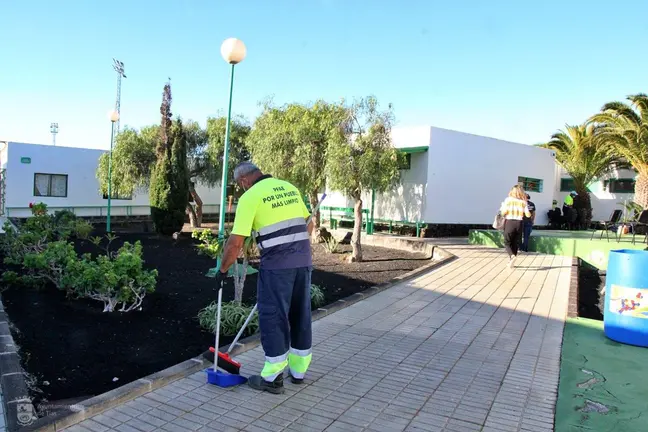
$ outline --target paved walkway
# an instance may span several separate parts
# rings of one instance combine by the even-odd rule
[[[466,431],[552,431],[559,374],[562,334],[567,305],[571,258],[531,254],[519,257],[516,270],[507,269],[505,255],[501,250],[462,245],[443,246],[461,258],[416,279],[390,289],[314,323],[314,360],[305,385],[298,386],[286,381],[286,394],[279,396],[256,392],[246,386],[224,389],[205,384],[205,373],[200,372],[71,427],[68,431],[239,431]],[[244,365],[243,374],[258,373],[264,360],[261,347],[237,357]]]

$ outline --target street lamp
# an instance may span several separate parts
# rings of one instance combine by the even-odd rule
[[[117,111],[113,111],[109,113],[109,117],[111,122],[111,138],[110,145],[108,179],[108,196],[107,219],[106,232],[109,233],[111,232],[111,194],[112,190],[111,186],[112,180],[112,157],[114,138],[115,123],[119,121],[120,116]]]
[[[219,219],[219,226],[218,230],[219,238],[222,241],[224,237],[225,211],[227,188],[227,178],[228,168],[229,146],[230,126],[231,116],[232,100],[234,77],[234,69],[235,65],[243,61],[246,55],[246,49],[245,45],[241,40],[234,38],[229,38],[224,41],[221,46],[221,55],[226,62],[231,65],[230,76],[229,102],[226,123],[225,141],[223,159],[223,166],[221,186],[221,201]],[[220,268],[220,261],[217,266]]]

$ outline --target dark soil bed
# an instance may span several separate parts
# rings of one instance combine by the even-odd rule
[[[147,296],[143,304],[143,311],[103,313],[101,302],[69,300],[52,286],[41,290],[10,288],[1,295],[24,366],[36,384],[33,390],[36,401],[89,397],[99,394],[199,355],[213,344],[213,335],[200,328],[196,316],[199,311],[217,298],[217,288],[213,280],[204,275],[215,263],[213,259],[196,254],[194,241],[185,233],[176,241],[151,234],[121,234],[113,244],[115,249],[125,241],[141,240],[147,267],[159,269],[156,292]],[[351,247],[343,244],[337,254],[328,254],[318,244],[314,248],[314,267],[312,283],[323,287],[327,304],[422,266],[429,262],[421,255],[375,247],[363,246],[365,263],[344,263],[343,256]],[[249,275],[245,284],[244,302],[254,305],[256,293],[256,275]],[[94,252],[97,248],[88,242],[76,242],[77,252]],[[233,299],[233,284],[229,280],[223,291],[223,302]],[[232,337],[222,339],[223,346],[232,341]]]
[[[597,268],[581,260],[580,263],[578,277],[578,311],[579,317],[582,317],[597,320],[603,320],[602,308],[604,297],[600,295],[601,290],[605,285],[605,276],[604,272],[600,272]]]

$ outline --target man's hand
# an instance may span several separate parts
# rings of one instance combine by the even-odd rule
[[[219,268],[218,271],[216,273],[216,277],[215,277],[217,285],[218,286],[220,287],[224,281],[225,281],[228,276],[227,272],[223,273]]]
[[[225,245],[223,254],[221,260],[220,270],[228,271],[232,264],[233,265],[240,253],[244,245],[245,237],[233,234],[231,234],[228,239]]]

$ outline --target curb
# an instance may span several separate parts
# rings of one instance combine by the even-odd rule
[[[568,300],[568,305],[567,316],[570,318],[577,318],[579,315],[579,276],[580,258],[577,257],[573,257],[571,266],[570,277],[569,295]]]
[[[196,372],[203,370],[211,366],[213,362],[207,359],[213,358],[213,354],[208,350],[198,356],[158,372],[119,387],[110,391],[86,400],[77,404],[81,409],[73,412],[61,412],[51,416],[42,417],[25,426],[8,432],[57,432],[80,422],[120,404],[136,398]],[[312,312],[312,321],[316,321],[332,313],[350,306],[396,285],[413,279],[433,269],[444,265],[455,260],[456,256],[434,245],[427,244],[430,250],[430,259],[438,258],[433,262],[399,276],[389,281],[354,294]],[[257,347],[260,343],[259,333],[241,339],[231,353],[232,356],[241,354]],[[220,347],[220,351],[225,352],[230,346]]]
[[[25,374],[21,366],[20,359],[16,349],[16,345],[10,331],[8,318],[4,310],[4,306],[0,299],[0,381],[2,388],[3,412],[5,417],[4,421],[8,432],[16,432],[25,424],[35,419],[35,410],[30,398],[25,378]],[[19,408],[21,413],[19,418]]]

